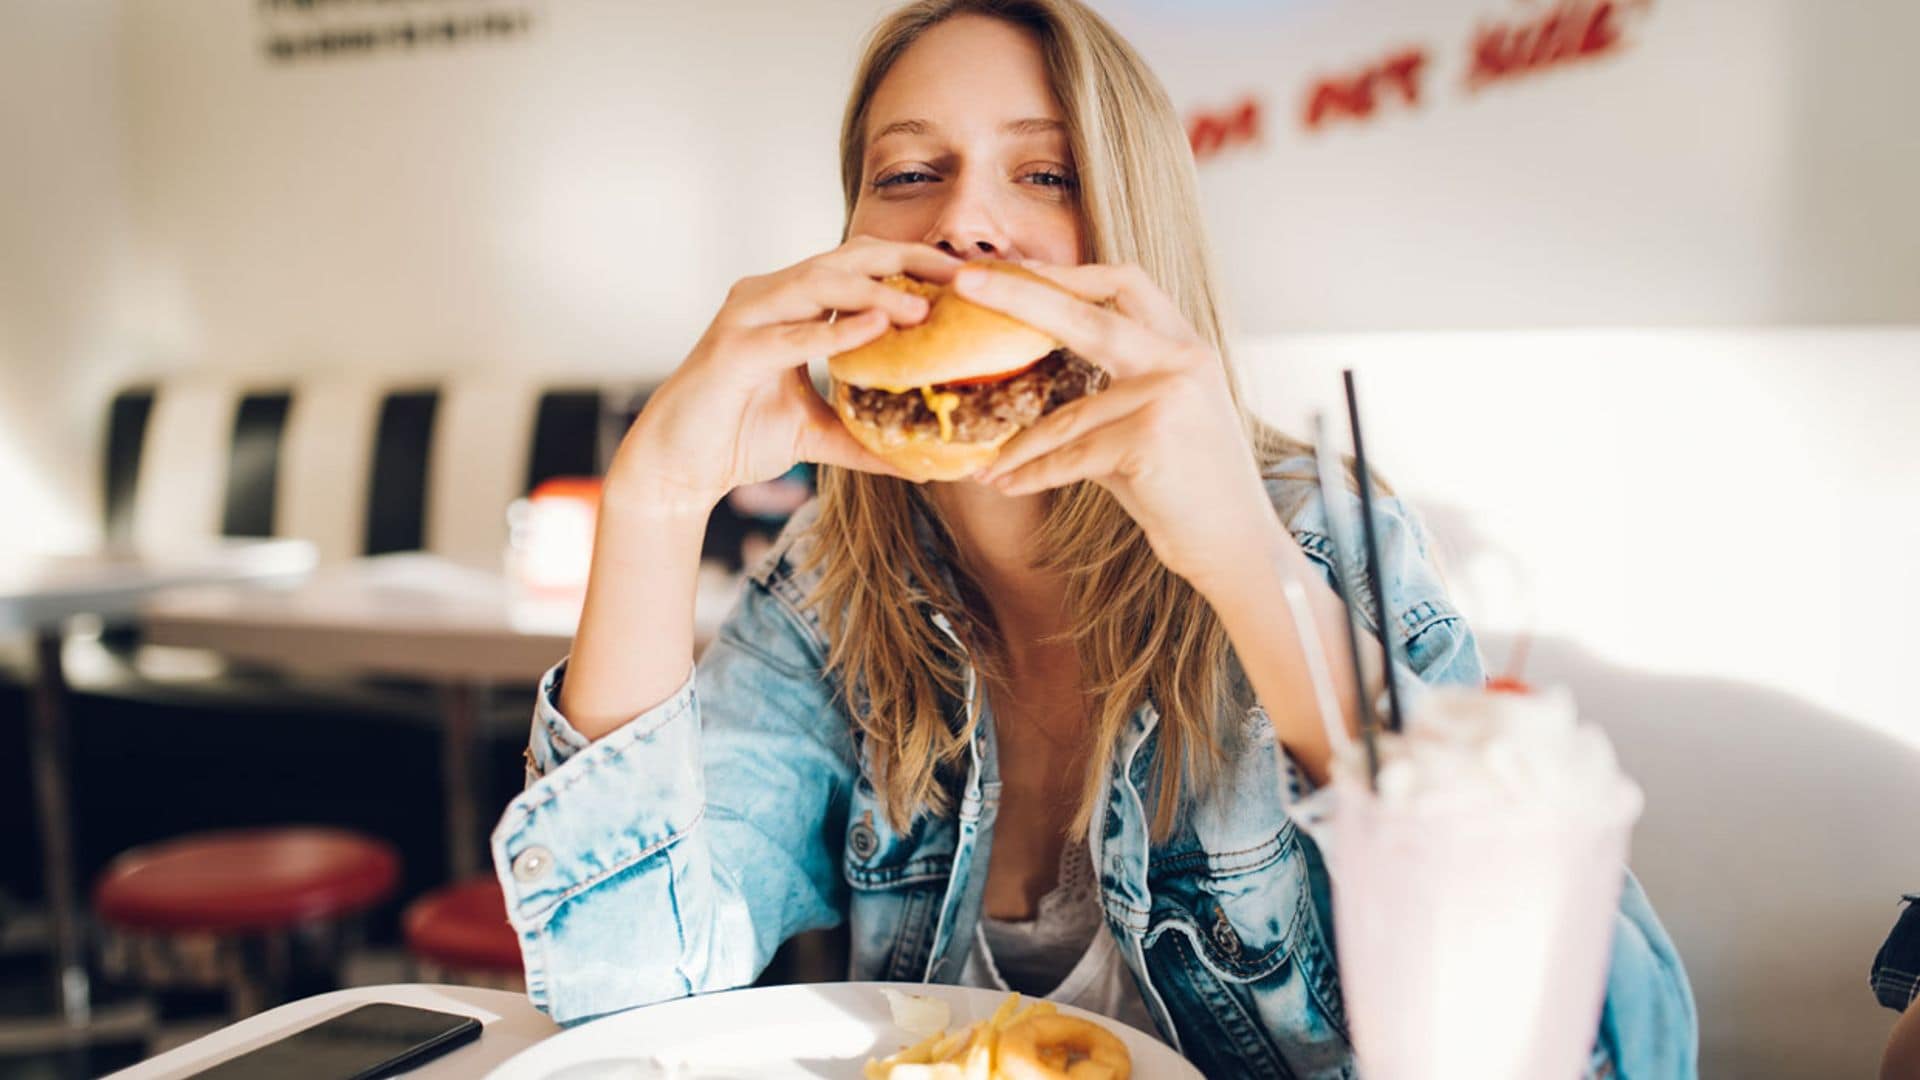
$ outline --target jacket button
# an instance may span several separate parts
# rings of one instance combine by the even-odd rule
[[[868,821],[862,820],[855,823],[850,832],[848,841],[850,849],[856,858],[863,860],[871,857],[877,849],[878,841],[876,832]]]
[[[514,858],[511,864],[511,871],[514,879],[524,884],[530,884],[542,878],[550,871],[553,861],[552,853],[544,847],[535,845],[525,849]]]
[[[1242,946],[1237,934],[1225,915],[1224,910],[1217,909],[1215,921],[1210,935],[1216,947],[1227,959],[1235,959],[1241,954]]]

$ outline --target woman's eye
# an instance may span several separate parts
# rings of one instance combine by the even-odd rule
[[[878,188],[901,186],[908,183],[916,183],[933,179],[931,174],[916,170],[906,170],[877,180],[873,183],[873,187]]]
[[[870,184],[874,189],[897,188],[924,183],[937,182],[938,178],[925,170],[907,169],[877,179]],[[1071,174],[1059,170],[1040,169],[1023,174],[1021,178],[1035,186],[1059,189],[1071,189],[1077,186],[1077,182]]]

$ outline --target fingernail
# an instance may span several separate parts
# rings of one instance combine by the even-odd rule
[[[985,284],[988,275],[988,271],[975,267],[961,270],[956,276],[955,283],[957,288],[972,290],[980,287]]]

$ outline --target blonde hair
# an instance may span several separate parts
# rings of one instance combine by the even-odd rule
[[[1004,669],[1004,645],[979,585],[968,576],[933,500],[907,481],[825,467],[808,566],[824,569],[810,602],[817,606],[830,639],[828,670],[837,676],[891,822],[903,830],[917,808],[950,814],[975,723],[951,724],[940,700],[962,695],[962,657],[920,611],[921,603],[950,614],[976,668],[990,685]],[[989,15],[1031,30],[1039,38],[1051,87],[1063,109],[1078,178],[1079,207],[1087,261],[1136,264],[1162,288],[1222,360],[1253,452],[1262,467],[1306,448],[1252,417],[1230,363],[1197,197],[1193,161],[1182,127],[1162,86],[1130,44],[1078,0],[922,0],[892,12],[872,32],[857,70],[841,133],[842,179],[849,222],[862,192],[867,110],[875,91],[898,58],[928,29],[959,13]],[[1243,685],[1220,619],[1189,585],[1158,561],[1139,526],[1103,488],[1084,482],[1052,492],[1035,542],[1037,568],[1064,578],[1070,630],[1093,720],[1088,736],[1092,759],[1072,824],[1076,834],[1089,828],[1114,746],[1134,709],[1149,700],[1159,711],[1151,832],[1159,839],[1171,833],[1185,796],[1206,787],[1220,773],[1225,751],[1216,718]],[[923,548],[915,517],[926,522],[931,551]]]

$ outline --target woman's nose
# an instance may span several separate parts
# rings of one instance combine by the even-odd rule
[[[956,243],[947,239],[942,239],[936,242],[938,247],[949,254],[964,259],[983,257],[998,257],[1001,253],[992,241],[981,239],[976,239],[970,242],[963,240]]]
[[[1012,246],[997,220],[991,192],[983,189],[977,178],[965,177],[956,180],[926,240],[947,253],[963,259],[1012,257]]]

